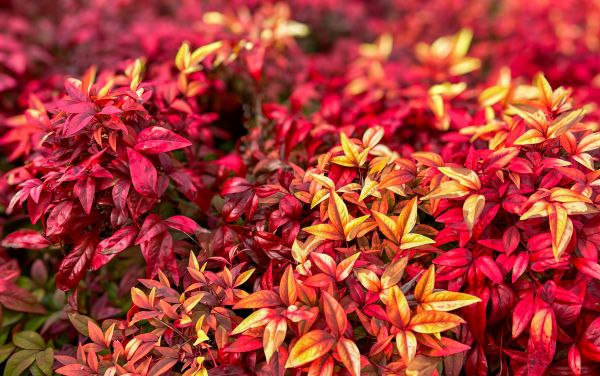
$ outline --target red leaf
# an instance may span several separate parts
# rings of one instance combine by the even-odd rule
[[[477,269],[487,276],[489,279],[498,284],[502,284],[503,280],[502,274],[500,270],[494,261],[488,256],[482,256],[477,258],[475,262]]]
[[[542,376],[548,366],[552,361],[556,349],[557,331],[557,327],[555,319],[554,312],[550,306],[537,312],[531,320],[530,337],[527,352],[527,371],[529,376]]]
[[[472,349],[467,358],[465,365],[465,370],[467,375],[472,376],[487,376],[488,372],[488,367],[487,360],[484,353],[482,346],[478,345]]]
[[[126,226],[128,227],[121,228],[110,237],[101,241],[96,248],[95,253],[90,268],[92,270],[96,270],[100,267],[108,262],[118,253],[131,246],[137,234],[137,228],[134,226]]]
[[[41,314],[46,314],[44,307],[38,302],[36,298],[27,291],[18,287],[12,283],[2,279],[0,279],[0,304],[9,309],[20,312],[27,312]]]
[[[190,234],[195,234],[200,227],[196,222],[189,218],[185,216],[177,215],[179,216],[173,216],[163,221],[168,226],[179,231],[184,232]]]
[[[36,231],[28,229],[20,229],[10,234],[3,239],[1,243],[2,247],[13,248],[40,249],[48,247],[52,244],[40,234]]]
[[[158,197],[158,175],[154,166],[150,161],[134,150],[130,148],[127,148],[127,152],[130,164],[132,181],[135,190],[143,196],[148,197]]]
[[[184,148],[192,145],[192,143],[184,138],[165,128],[158,126],[152,126],[141,131],[136,138],[135,150],[147,154],[158,154]]]
[[[534,295],[529,295],[522,299],[515,307],[513,313],[512,336],[513,338],[517,338],[521,333],[525,329],[529,323],[533,315],[534,303]]]
[[[600,281],[600,265],[596,262],[583,258],[574,258],[573,260],[574,266],[578,269],[583,273]]]
[[[62,262],[56,277],[56,283],[58,288],[65,291],[77,285],[91,264],[94,252],[99,242],[98,234],[96,228],[82,236],[75,246]]]

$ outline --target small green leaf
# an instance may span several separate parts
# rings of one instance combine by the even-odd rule
[[[79,314],[80,313],[69,313],[68,316],[69,319],[75,328],[82,334],[87,337],[89,337],[88,325],[88,321],[91,321],[97,325],[98,325],[94,320],[87,316]]]
[[[26,370],[35,360],[36,354],[40,351],[36,350],[23,350],[13,354],[8,360],[4,372],[4,376],[18,376]]]
[[[31,331],[22,331],[13,336],[13,343],[17,346],[23,349],[36,350],[44,350],[45,346],[45,342],[41,335],[35,332]]]
[[[52,372],[51,368],[54,362],[54,351],[52,348],[48,348],[44,351],[40,351],[36,356],[36,361],[37,365],[42,372],[48,376],[52,376]]]
[[[12,354],[16,347],[14,344],[10,343],[4,345],[0,347],[0,364],[4,362]]]
[[[39,367],[36,363],[34,363],[29,366],[29,370],[32,376],[46,376],[46,375]]]

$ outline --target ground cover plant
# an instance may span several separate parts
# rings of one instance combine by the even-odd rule
[[[272,1],[23,1],[0,4],[0,369],[5,376],[34,375],[262,375],[422,375],[596,375],[600,370],[600,174],[598,169],[600,77],[600,5],[593,1],[546,2],[441,0],[419,1],[308,0]]]

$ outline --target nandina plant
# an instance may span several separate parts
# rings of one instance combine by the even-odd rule
[[[139,10],[127,1],[53,5],[22,0],[0,11],[5,30],[0,31],[0,145],[12,166],[0,165],[13,189],[2,184],[1,201],[12,217],[0,223],[12,231],[2,242],[14,258],[2,268],[0,346],[0,363],[10,354],[5,373],[88,375],[364,374],[449,375],[590,375],[597,374],[600,350],[597,182],[599,69],[596,3],[484,2],[432,0],[424,7],[417,2],[309,1],[283,3],[259,2],[152,2]],[[72,290],[66,305],[60,291],[48,299],[39,285],[54,283],[41,272],[47,262],[61,290]],[[52,350],[60,331],[81,333],[81,345]],[[132,304],[120,300],[145,266],[147,276],[131,292]],[[47,308],[58,308],[37,335],[32,331]],[[65,79],[65,72],[82,72],[92,62],[102,68],[88,70],[81,80]],[[521,85],[541,70],[548,78],[537,74],[532,85]],[[20,220],[21,205],[33,224]],[[574,87],[553,89],[549,83]]]

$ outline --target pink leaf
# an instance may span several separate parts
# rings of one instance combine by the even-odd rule
[[[146,154],[156,154],[168,152],[174,150],[181,149],[192,145],[192,143],[184,138],[165,128],[157,126],[153,126],[143,130],[143,131],[138,134],[135,146],[135,150]]]
[[[3,247],[12,248],[40,249],[45,248],[53,244],[50,242],[37,232],[33,230],[27,229],[22,229],[14,232],[10,234],[2,240],[1,244]]]

